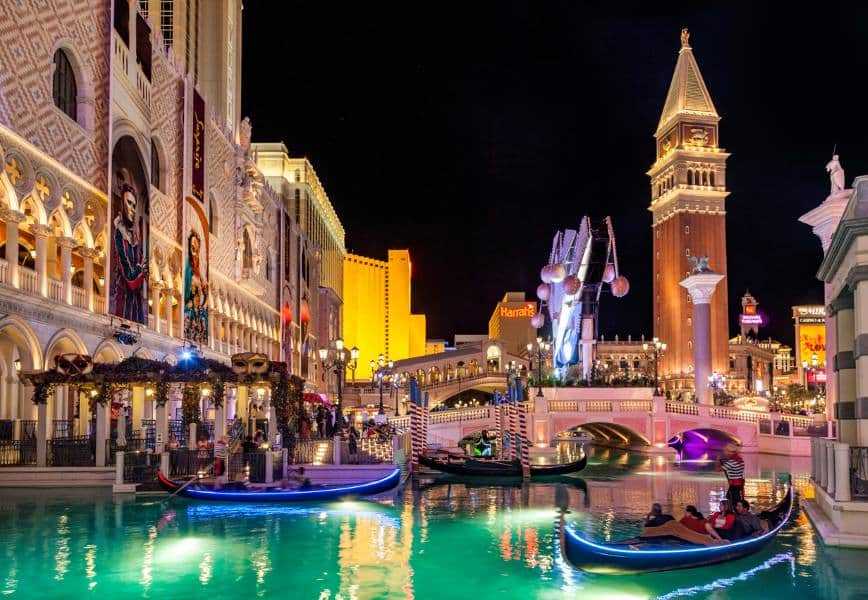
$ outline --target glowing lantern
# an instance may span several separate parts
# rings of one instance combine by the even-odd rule
[[[550,288],[548,284],[542,282],[537,288],[536,294],[540,301],[547,301],[550,296]]]
[[[602,278],[603,282],[610,284],[615,280],[616,276],[614,265],[610,263],[606,265]]]
[[[561,263],[557,263],[559,264],[552,265],[551,283],[558,283],[563,282],[567,275],[566,267]]]
[[[581,286],[581,282],[576,275],[569,275],[564,279],[563,286],[564,291],[567,295],[572,296],[577,294]]]
[[[611,286],[612,295],[619,298],[625,296],[628,292],[630,287],[627,278],[621,275],[617,277],[612,281]]]
[[[304,324],[310,323],[311,318],[310,309],[308,303],[305,301],[303,301],[301,306],[300,315],[300,321]]]
[[[285,303],[281,309],[281,317],[284,325],[288,325],[292,323],[293,319],[292,310],[289,304]]]
[[[543,312],[537,312],[531,319],[531,325],[536,329],[542,328],[545,322],[545,318]]]

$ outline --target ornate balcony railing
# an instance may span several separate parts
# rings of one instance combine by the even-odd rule
[[[39,290],[37,273],[31,269],[23,266],[19,266],[19,277],[20,289],[31,294],[38,294]]]

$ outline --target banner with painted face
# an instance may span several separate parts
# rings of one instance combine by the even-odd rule
[[[186,210],[188,214],[187,222],[189,227],[185,242],[184,283],[184,337],[188,340],[200,344],[207,345],[209,338],[209,262],[210,248],[206,218],[201,207],[192,197],[188,197]]]
[[[148,320],[147,301],[149,246],[149,193],[148,180],[137,144],[131,136],[123,136],[116,144],[112,153],[111,206],[111,238],[109,263],[110,273],[109,314],[146,325]]]

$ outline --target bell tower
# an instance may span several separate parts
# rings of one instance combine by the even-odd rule
[[[681,31],[681,47],[656,133],[656,159],[647,174],[650,178],[653,245],[653,334],[667,345],[667,352],[660,357],[660,377],[664,388],[669,390],[692,389],[694,380],[693,335],[693,306],[688,292],[678,284],[691,272],[688,259],[693,256],[708,256],[710,268],[724,276],[727,271],[726,238],[725,230],[726,162],[729,155],[720,147],[718,125],[720,120],[691,48],[687,28]],[[727,281],[724,277],[712,298],[710,310],[712,370],[723,373],[728,370],[728,325]]]

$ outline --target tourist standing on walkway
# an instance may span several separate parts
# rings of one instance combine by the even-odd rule
[[[720,461],[720,468],[724,473],[727,479],[728,485],[727,497],[730,501],[730,505],[734,506],[742,499],[744,494],[745,472],[745,464],[743,459],[738,452],[737,446],[728,443],[724,451],[724,456]]]
[[[325,438],[325,411],[321,404],[317,409],[316,416],[317,434],[319,438]]]

